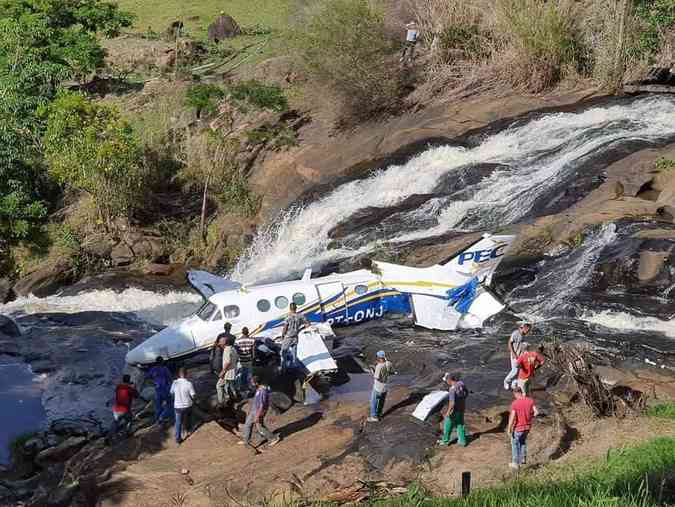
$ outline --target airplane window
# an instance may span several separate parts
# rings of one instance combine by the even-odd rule
[[[297,305],[299,306],[304,305],[306,301],[306,296],[302,293],[295,293],[292,297],[292,301]]]
[[[266,312],[270,310],[271,306],[270,302],[266,299],[262,299],[257,302],[257,307],[260,312]]]
[[[287,307],[289,302],[287,298],[283,296],[280,296],[275,299],[275,304],[277,308],[282,309],[286,308]]]
[[[227,319],[230,319],[238,317],[240,313],[240,310],[238,306],[234,305],[230,305],[223,308],[224,317]]]
[[[354,289],[355,293],[359,295],[362,295],[369,291],[367,285],[356,285]]]
[[[208,321],[213,314],[217,308],[213,303],[207,302],[198,310],[197,315],[200,319],[204,321]]]
[[[217,321],[222,320],[222,313],[221,311],[217,311],[214,315],[212,319],[210,320],[214,321]]]

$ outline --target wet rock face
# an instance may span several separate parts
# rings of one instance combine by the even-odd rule
[[[49,265],[44,265],[35,271],[19,279],[13,287],[13,291],[19,296],[25,296],[32,294],[39,297],[43,297],[54,293],[72,281],[71,267],[68,259],[61,259]]]
[[[49,464],[51,462],[61,462],[66,460],[75,454],[87,441],[87,437],[80,437],[74,436],[67,439],[56,446],[48,448],[37,454],[35,461],[42,466]]]
[[[21,331],[18,325],[10,318],[0,314],[0,334],[9,337],[17,337],[21,336]]]

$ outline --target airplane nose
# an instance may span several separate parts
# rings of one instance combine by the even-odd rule
[[[142,364],[144,354],[139,350],[141,346],[138,346],[133,349],[127,352],[125,359],[126,363],[130,365]]]

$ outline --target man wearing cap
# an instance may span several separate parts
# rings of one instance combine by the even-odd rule
[[[517,362],[518,358],[523,351],[522,346],[524,336],[528,335],[531,330],[531,324],[527,323],[522,323],[511,335],[508,341],[508,349],[511,365],[511,370],[504,380],[504,387],[506,390],[510,390],[513,382],[516,378],[518,374],[518,367]]]
[[[509,467],[516,470],[522,465],[526,465],[527,455],[527,438],[532,425],[532,421],[539,413],[537,408],[533,399],[528,397],[519,386],[513,388],[515,400],[512,402],[507,430],[511,441],[512,451],[512,459]]]
[[[382,416],[383,409],[387,393],[387,382],[392,369],[392,364],[386,358],[385,351],[377,351],[376,356],[377,362],[374,368],[374,380],[370,406],[370,417],[367,418],[368,422],[378,422]]]
[[[468,391],[463,381],[460,380],[458,375],[446,373],[443,377],[443,381],[449,385],[449,399],[448,408],[444,418],[443,435],[442,439],[437,442],[440,446],[448,446],[450,443],[450,439],[453,429],[456,428],[458,437],[458,444],[463,447],[467,445],[464,421],[464,414],[466,406],[466,399],[468,396]]]

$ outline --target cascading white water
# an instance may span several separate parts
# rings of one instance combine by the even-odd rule
[[[640,331],[662,333],[668,337],[675,338],[675,319],[671,320],[662,320],[654,317],[633,315],[625,312],[606,311],[596,312],[588,310],[580,318],[587,322],[623,332]]]
[[[412,241],[435,236],[456,229],[477,229],[514,222],[528,213],[538,197],[544,195],[575,170],[576,161],[609,149],[618,142],[637,140],[651,142],[675,136],[675,99],[647,97],[627,104],[593,108],[577,113],[560,113],[543,116],[526,124],[513,127],[487,138],[479,145],[470,149],[446,146],[429,149],[402,165],[394,165],[376,172],[369,178],[344,184],[308,206],[287,210],[272,224],[258,234],[230,275],[234,279],[247,283],[265,280],[280,280],[309,266],[317,267],[334,260],[349,257],[375,249],[379,242],[365,239],[351,247],[332,248],[329,233],[334,226],[349,219],[356,211],[369,207],[393,207],[413,195],[431,193],[445,176],[460,168],[474,165],[495,163],[507,165],[509,169],[500,169],[462,193],[462,197],[437,200],[408,214],[408,221],[413,224],[422,209],[427,220],[417,229],[384,239],[391,242]],[[429,213],[436,215],[436,226],[428,227]]]
[[[509,299],[513,308],[522,309],[520,315],[531,321],[538,321],[560,316],[569,306],[573,298],[588,281],[592,275],[594,267],[604,248],[616,240],[617,236],[615,224],[611,223],[605,225],[585,239],[583,243],[577,250],[565,254],[554,267],[549,267],[543,274],[539,274],[532,283],[519,287],[510,295]]]
[[[33,296],[23,297],[4,305],[0,305],[0,313],[10,315],[21,313],[26,314],[58,312],[70,313],[87,311],[125,312],[132,313],[142,320],[155,325],[167,325],[177,322],[194,311],[202,301],[202,297],[194,293],[173,291],[163,294],[135,288],[128,288],[120,292],[109,290],[97,290],[89,291],[73,296],[60,296],[56,295],[40,298]]]

